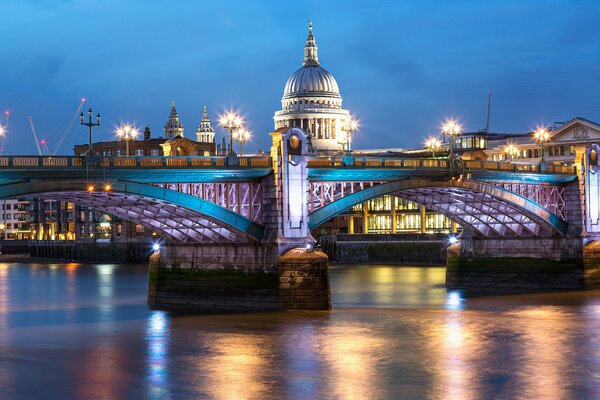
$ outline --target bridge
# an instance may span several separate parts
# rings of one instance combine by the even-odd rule
[[[198,293],[198,287],[213,290],[200,284],[193,288],[183,282],[192,271],[203,276],[226,271],[244,282],[233,290],[235,299],[221,292],[216,298],[193,302],[193,307],[226,309],[251,308],[276,308],[294,303],[300,308],[321,308],[329,302],[321,287],[326,279],[322,270],[305,272],[301,265],[322,265],[322,260],[311,261],[318,252],[300,254],[298,250],[315,241],[309,231],[354,206],[386,194],[403,197],[445,215],[462,226],[465,232],[458,248],[451,245],[454,256],[449,258],[449,285],[464,285],[465,256],[485,258],[508,254],[498,252],[509,247],[516,257],[522,257],[526,246],[532,259],[562,259],[563,248],[569,248],[568,259],[583,259],[585,243],[582,238],[597,233],[585,223],[588,210],[598,213],[586,200],[586,186],[597,191],[597,175],[593,166],[581,171],[572,166],[532,165],[440,158],[423,159],[365,156],[326,157],[308,155],[306,134],[297,128],[274,131],[271,152],[265,156],[239,157],[132,157],[0,156],[0,198],[31,197],[50,198],[92,207],[142,225],[164,237],[168,243],[152,258],[151,303],[169,303],[172,292]],[[314,303],[307,297],[313,285],[320,300]],[[240,287],[248,284],[248,274],[255,287],[252,292]],[[585,280],[587,270],[580,273],[586,286],[597,278]],[[170,305],[189,301],[189,293]],[[171,276],[176,285],[165,284],[165,276]],[[269,292],[268,296],[258,296],[256,291]]]

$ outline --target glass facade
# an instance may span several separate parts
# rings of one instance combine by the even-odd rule
[[[438,233],[449,233],[461,227],[453,225],[452,221],[442,214],[422,208],[418,203],[399,197],[389,195],[385,195],[355,206],[346,213],[336,218],[332,221],[319,229],[319,233],[323,234],[332,233]],[[423,216],[425,220],[425,228],[421,227]]]

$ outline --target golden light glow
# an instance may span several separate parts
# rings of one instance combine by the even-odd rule
[[[462,129],[461,125],[455,120],[454,119],[450,119],[445,121],[441,128],[443,133],[448,134],[452,136],[455,136],[460,134]]]
[[[0,225],[0,230],[4,230],[5,229],[5,225],[6,224],[2,223]]]
[[[107,192],[109,192],[112,188],[113,187],[109,184],[107,184],[104,186],[104,190]]]
[[[241,127],[243,123],[243,119],[237,114],[233,112],[229,111],[225,115],[221,116],[219,122],[222,127],[228,129],[236,129]]]
[[[117,128],[115,132],[116,132],[117,135],[125,140],[135,139],[139,134],[139,130],[130,124],[126,123]]]
[[[350,133],[355,131],[358,130],[359,126],[359,122],[355,119],[353,117],[349,117],[344,126],[342,130],[346,132],[350,132]]]
[[[536,141],[541,143],[546,142],[549,140],[550,133],[549,132],[545,127],[538,127],[534,132],[534,137]]]
[[[233,132],[233,140],[240,142],[247,142],[250,140],[251,136],[251,132],[248,130],[244,128],[240,128]]]
[[[519,151],[517,147],[516,146],[512,144],[509,144],[505,146],[504,151],[505,154],[511,156],[515,156],[517,155]]]
[[[92,185],[88,185],[87,190],[89,192],[93,192],[94,190],[94,186]]]
[[[425,148],[427,149],[434,150],[438,150],[440,149],[442,144],[440,139],[439,139],[435,137],[430,137],[426,140],[425,144]]]

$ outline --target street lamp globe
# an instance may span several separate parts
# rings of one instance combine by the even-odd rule
[[[431,150],[432,152],[432,158],[435,158],[435,152],[441,149],[442,145],[441,140],[435,137],[430,137],[426,140],[425,144],[425,148]]]
[[[450,156],[453,156],[453,152],[454,144],[453,146],[454,136],[460,135],[462,127],[455,119],[450,119],[445,121],[441,128],[442,132],[444,136],[444,142],[445,140],[445,136],[449,134]]]
[[[238,141],[240,145],[240,156],[242,156],[243,152],[243,143],[247,142],[250,140],[251,136],[251,132],[248,130],[242,127],[240,127],[240,128],[233,132],[233,140]]]
[[[233,153],[233,132],[238,129],[242,127],[243,120],[240,116],[233,112],[227,112],[225,115],[221,116],[219,122],[221,126],[229,131],[230,142],[229,145],[229,150],[230,154]]]
[[[139,134],[139,130],[130,124],[127,123],[122,125],[116,129],[116,133],[121,139],[125,141],[126,151],[125,150],[126,156],[129,156],[129,141],[135,139]]]
[[[545,160],[544,155],[544,143],[550,140],[550,133],[547,128],[543,127],[538,127],[534,132],[534,138],[536,142],[540,144],[541,148],[541,160],[542,164]]]

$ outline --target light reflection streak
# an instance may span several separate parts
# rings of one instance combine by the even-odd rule
[[[329,369],[327,380],[332,386],[327,392],[332,394],[332,398],[356,399],[371,398],[381,398],[381,385],[377,371],[379,362],[384,356],[384,351],[388,341],[378,337],[375,331],[369,327],[365,327],[355,324],[344,324],[327,328],[322,334],[322,345],[320,349]]]
[[[6,264],[0,264],[0,353],[4,352],[4,348],[8,348],[9,342],[8,334],[9,330],[8,320],[9,312],[10,295],[9,290],[9,273],[10,267]],[[12,386],[12,372],[7,363],[0,362],[0,388],[6,388]]]
[[[540,399],[563,398],[569,398],[567,387],[569,383],[564,374],[571,370],[570,366],[571,360],[566,355],[574,354],[574,350],[571,346],[568,331],[569,324],[564,313],[555,307],[549,306],[543,306],[518,311],[510,314],[517,316],[514,320],[514,328],[524,333],[521,350],[526,364],[526,368],[521,368],[520,380],[522,381],[524,397]]]
[[[462,320],[460,313],[452,312],[446,316],[444,324],[440,330],[433,331],[429,334],[431,341],[430,345],[434,363],[434,398],[453,399],[465,400],[478,398],[478,388],[476,360],[481,356],[479,353],[482,346],[480,337],[481,333],[473,334],[473,321],[466,325]]]
[[[147,376],[148,398],[153,399],[166,399],[170,398],[169,385],[169,377],[167,365],[168,361],[169,335],[169,321],[168,316],[165,312],[159,311],[153,311],[148,318],[146,326],[147,358]]]
[[[268,398],[270,387],[265,376],[269,372],[267,360],[272,357],[267,346],[266,340],[261,336],[249,334],[229,334],[224,337],[216,337],[212,339],[209,348],[213,355],[208,358],[202,368],[209,372],[208,380],[211,384],[208,388],[211,398],[220,399],[251,399]]]
[[[449,291],[446,296],[445,308],[448,310],[456,311],[464,309],[463,308],[463,304],[464,300],[461,295],[462,294],[458,291]]]
[[[99,302],[98,306],[100,313],[99,317],[100,323],[100,329],[103,333],[111,330],[114,323],[113,318],[114,308],[113,310],[114,290],[114,275],[115,265],[96,265],[96,272],[98,276],[98,280]]]

